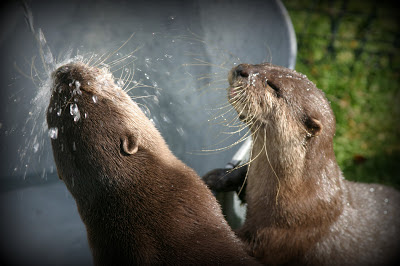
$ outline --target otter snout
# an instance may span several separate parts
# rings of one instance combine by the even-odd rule
[[[241,64],[234,68],[234,73],[235,77],[242,77],[247,78],[252,70],[249,66],[250,65],[245,64]]]
[[[232,69],[229,73],[228,76],[228,80],[231,86],[234,82],[234,81],[241,77],[242,78],[248,78],[253,72],[251,65],[245,64],[241,64],[233,68]]]
[[[70,67],[68,66],[62,66],[52,72],[51,76],[55,83],[59,83],[64,81],[68,78],[70,70]]]
[[[240,64],[232,69],[229,74],[228,76],[228,80],[231,86],[236,82],[234,81],[243,80],[241,81],[246,80],[250,77],[254,77],[259,75],[260,71],[258,65],[242,64]]]

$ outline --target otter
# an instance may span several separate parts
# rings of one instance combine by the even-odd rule
[[[345,180],[335,158],[333,147],[333,139],[335,132],[335,118],[329,103],[324,94],[304,75],[283,67],[266,63],[257,65],[241,64],[231,70],[228,77],[229,82],[228,95],[229,101],[234,107],[243,121],[249,126],[253,140],[250,163],[237,171],[229,172],[223,169],[217,169],[209,172],[203,178],[210,188],[218,191],[235,190],[246,180],[246,191],[247,213],[244,223],[237,233],[247,247],[248,253],[264,264],[347,265],[382,265],[399,262],[400,212],[400,193],[394,189],[383,185],[356,183]]]
[[[220,207],[211,192],[196,173],[173,155],[159,132],[128,94],[115,84],[112,74],[106,69],[101,69],[87,65],[81,62],[74,62],[59,67],[52,75],[54,82],[50,101],[47,112],[47,121],[51,137],[51,143],[58,174],[74,198],[81,218],[86,227],[89,244],[96,265],[166,264],[171,265],[206,264],[256,264],[255,260],[246,253],[242,244],[227,224],[222,214]]]

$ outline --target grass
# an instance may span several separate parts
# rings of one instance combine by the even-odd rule
[[[400,64],[400,27],[397,17],[397,9],[385,2],[359,1],[355,0],[331,1],[283,0],[293,22],[298,42],[298,52],[296,70],[304,74],[326,93],[336,117],[336,135],[334,141],[334,148],[338,162],[347,179],[365,182],[373,182],[387,184],[400,189],[400,92],[399,88]]]

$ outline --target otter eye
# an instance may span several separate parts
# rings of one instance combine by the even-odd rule
[[[281,92],[278,86],[277,86],[273,83],[271,81],[267,80],[266,83],[266,85],[273,89],[275,92],[277,97],[281,97]]]

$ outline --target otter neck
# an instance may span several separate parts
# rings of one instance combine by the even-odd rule
[[[265,226],[291,227],[302,226],[318,226],[333,222],[340,213],[342,207],[341,196],[341,172],[335,160],[332,146],[321,147],[318,140],[303,146],[302,142],[285,145],[276,144],[278,140],[266,134],[265,136],[255,136],[252,154],[253,160],[249,166],[247,184],[246,200],[248,204],[247,216],[258,221],[245,221],[249,224]],[[330,210],[327,214],[325,210]]]

